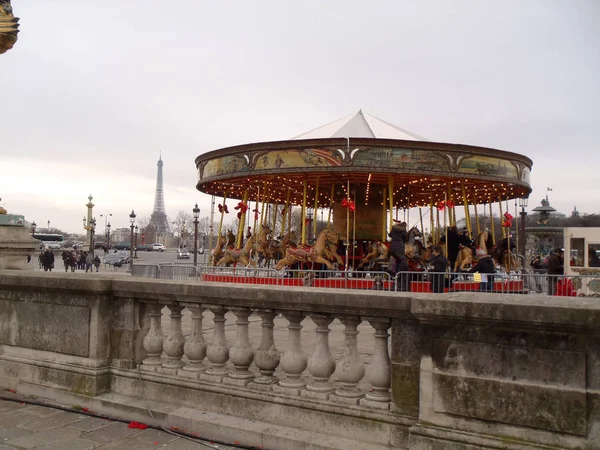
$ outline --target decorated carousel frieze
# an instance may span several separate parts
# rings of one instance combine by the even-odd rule
[[[19,22],[18,18],[14,17],[10,0],[0,0],[0,54],[5,53],[13,47],[17,40]]]

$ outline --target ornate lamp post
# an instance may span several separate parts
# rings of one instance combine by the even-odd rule
[[[519,207],[521,208],[520,215],[520,219],[519,242],[519,246],[518,250],[519,254],[525,256],[526,246],[526,238],[525,225],[527,213],[526,210],[528,203],[528,198],[519,198]]]
[[[48,220],[47,223],[47,228],[49,234],[50,231],[50,220]]]
[[[86,217],[83,217],[83,228],[90,233],[90,242],[88,251],[94,256],[94,236],[95,232],[96,220],[95,218],[90,219],[88,223]]]
[[[108,227],[107,222],[108,222],[108,218],[112,216],[112,213],[107,213],[109,214],[100,214],[100,217],[103,217],[105,222],[105,235],[107,235],[107,231]]]
[[[131,235],[130,240],[130,272],[133,273],[133,260],[134,254],[133,256],[134,240],[134,227],[136,216],[136,215],[133,209],[129,216],[130,220]]]
[[[138,258],[137,253],[137,243],[138,231],[138,227],[139,226],[135,225],[135,229],[134,246],[134,258],[136,259]]]
[[[106,232],[107,244],[107,248],[110,248],[110,232],[111,226],[110,221],[106,226]]]
[[[194,266],[197,266],[198,242],[198,226],[199,220],[200,210],[196,202],[194,209],[193,207],[194,229]]]
[[[31,223],[31,227],[30,230],[31,234],[35,234],[37,226],[36,222],[35,221]]]

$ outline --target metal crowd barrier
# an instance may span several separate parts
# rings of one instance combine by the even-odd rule
[[[399,272],[395,277],[395,291],[432,293],[455,292],[470,292],[474,291],[495,293],[518,294],[541,294],[557,296],[571,296],[600,297],[600,275],[549,275],[544,272],[536,271],[532,273],[505,273],[485,274],[463,273]]]

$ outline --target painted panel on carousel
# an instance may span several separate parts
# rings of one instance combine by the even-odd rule
[[[203,172],[203,178],[236,173],[250,170],[249,159],[244,155],[235,155],[231,156],[226,156],[214,159],[207,162]]]
[[[517,169],[510,161],[499,158],[484,156],[470,156],[463,159],[458,169],[459,173],[480,175],[487,176],[494,176],[518,179]]]
[[[531,171],[528,167],[524,167],[522,171],[521,180],[529,185],[530,183],[530,175]]]
[[[314,149],[304,149],[276,151],[269,151],[258,158],[255,166],[256,170],[264,170],[294,168],[321,167],[336,167],[341,165],[341,157],[330,150],[330,149],[316,148]]]
[[[353,160],[353,166],[376,167],[410,170],[440,172],[438,171],[447,172],[449,169],[449,164],[446,158],[439,153],[426,150],[409,149],[389,148],[369,148],[357,152]]]

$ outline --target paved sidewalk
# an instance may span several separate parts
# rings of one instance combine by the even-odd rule
[[[54,408],[11,401],[0,400],[0,450],[34,449],[39,450],[87,450],[92,449],[115,450],[148,450],[152,449],[171,450],[200,450],[212,448],[220,450],[233,450],[237,448],[225,445],[206,443],[208,446],[159,430],[148,428],[144,430],[129,428],[127,423],[89,416],[77,412],[63,411]]]

